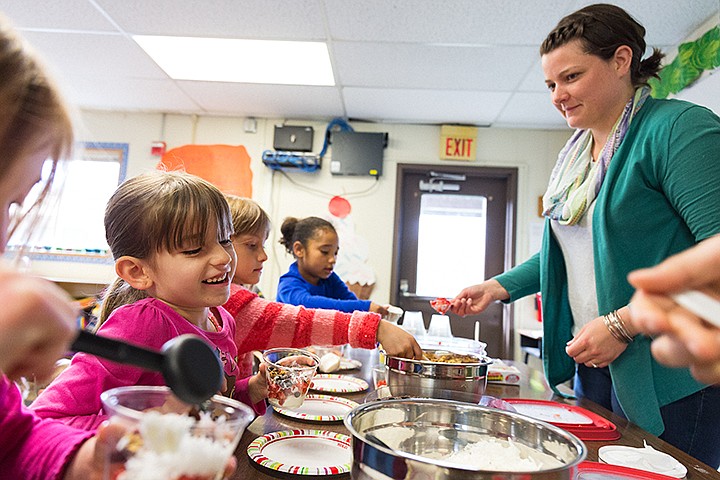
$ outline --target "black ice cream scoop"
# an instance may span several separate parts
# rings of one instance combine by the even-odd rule
[[[166,342],[160,352],[118,340],[100,336],[81,330],[78,336],[71,346],[72,351],[80,351],[107,359],[119,363],[133,365],[144,369],[161,372],[167,385],[177,397],[188,403],[199,404],[207,400],[221,389],[223,381],[223,371],[221,362],[214,350],[210,345],[198,336],[187,334],[176,337]]]

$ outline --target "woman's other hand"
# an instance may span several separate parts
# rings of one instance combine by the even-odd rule
[[[583,364],[588,367],[599,368],[606,367],[627,349],[627,344],[621,342],[612,336],[605,324],[603,317],[597,317],[581,328],[577,335],[567,343],[566,348],[567,354],[574,359],[576,363]]]
[[[0,281],[4,287],[0,291],[0,366],[0,370],[13,380],[23,376],[30,377],[34,376],[39,380],[43,380],[51,376],[55,368],[55,362],[65,354],[77,333],[76,321],[79,311],[67,293],[49,281],[0,267]]]
[[[492,302],[509,299],[509,294],[496,280],[492,279],[479,284],[468,287],[462,290],[456,297],[451,300],[451,304],[450,311],[464,317],[465,316],[478,314],[485,310]]]
[[[383,348],[388,355],[397,357],[413,359],[421,359],[423,354],[422,349],[413,336],[401,328],[385,320],[381,320],[377,332],[377,341],[382,344]]]

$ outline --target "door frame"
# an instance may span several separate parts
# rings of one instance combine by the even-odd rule
[[[514,267],[516,250],[518,169],[514,167],[489,167],[473,165],[452,165],[432,164],[398,163],[396,174],[395,203],[390,298],[391,304],[397,304],[398,298],[401,293],[399,288],[400,272],[400,249],[404,242],[402,237],[403,213],[403,184],[405,173],[425,173],[431,170],[441,170],[447,173],[465,174],[471,171],[476,175],[481,172],[482,176],[503,178],[507,181],[506,196],[507,200],[506,209],[506,225],[504,234],[506,247],[503,260],[504,272]],[[502,310],[503,353],[502,358],[514,358],[514,335],[513,308],[512,304],[504,304]]]

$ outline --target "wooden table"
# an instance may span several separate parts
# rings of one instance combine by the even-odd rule
[[[577,402],[567,401],[555,396],[547,384],[542,373],[519,362],[512,362],[523,373],[523,380],[519,386],[502,385],[489,383],[485,394],[500,398],[524,398],[550,400],[578,405],[604,417],[614,423],[621,434],[620,440],[599,442],[585,441],[588,452],[586,460],[598,461],[598,449],[604,445],[613,444],[637,447],[644,447],[643,440],[654,448],[671,455],[688,468],[687,480],[713,479],[720,480],[719,472],[618,416],[591,401],[583,400]],[[235,453],[238,460],[238,467],[231,480],[289,478],[298,479],[327,478],[323,477],[297,476],[274,471],[261,467],[249,458],[246,451],[249,444],[257,437],[276,431],[298,429],[317,429],[350,434],[341,422],[305,422],[283,416],[274,412],[269,406],[266,414],[255,419],[246,430]],[[361,403],[373,389],[371,369],[373,365],[378,363],[377,351],[355,349],[350,351],[349,356],[363,362],[362,368],[344,373],[365,379],[371,386],[369,391],[350,394],[331,394],[348,398]],[[351,478],[348,474],[332,478],[347,479]]]

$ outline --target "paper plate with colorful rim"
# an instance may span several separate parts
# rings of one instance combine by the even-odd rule
[[[362,379],[352,376],[347,375],[325,374],[318,374],[313,377],[310,389],[315,391],[337,393],[348,393],[361,392],[367,390],[369,387],[368,383]]]
[[[270,433],[257,438],[250,443],[247,450],[248,456],[255,462],[261,466],[276,471],[297,475],[328,476],[349,473],[351,468],[352,458],[351,437],[340,433],[320,430],[288,430]]]
[[[351,400],[339,397],[324,395],[317,395],[311,394],[307,395],[302,405],[296,409],[292,410],[273,406],[276,412],[283,415],[301,420],[308,421],[331,422],[342,421],[347,413],[360,404]]]

